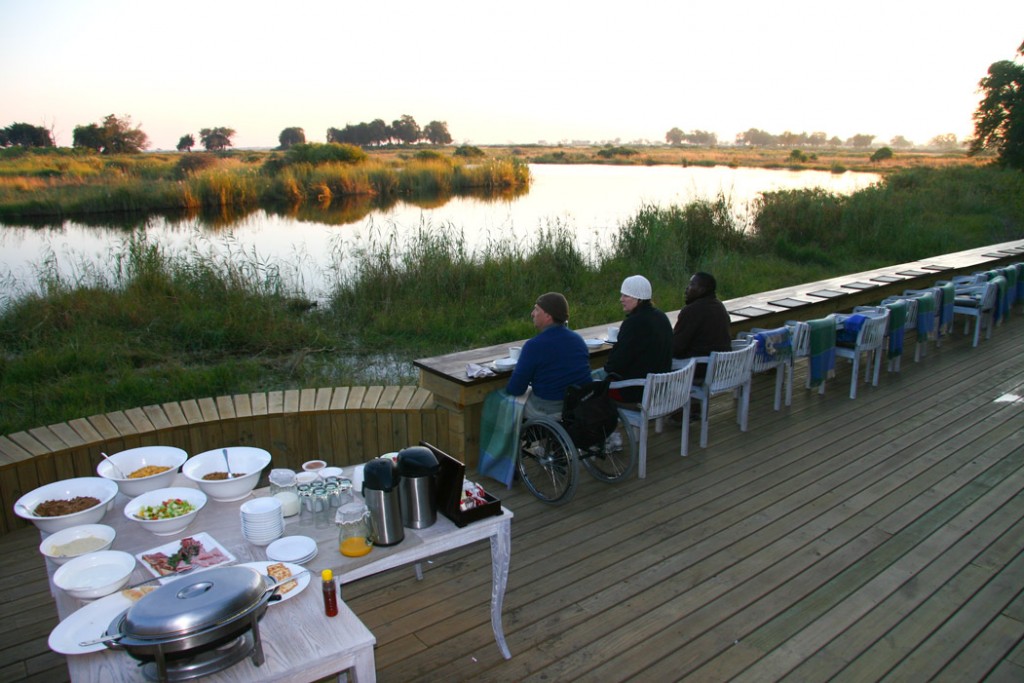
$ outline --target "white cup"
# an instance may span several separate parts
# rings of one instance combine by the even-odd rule
[[[518,360],[521,352],[522,348],[517,346],[509,347],[509,358],[514,360]]]
[[[619,328],[614,326],[607,327],[607,342],[616,342]]]

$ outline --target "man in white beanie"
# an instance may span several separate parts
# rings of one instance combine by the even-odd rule
[[[608,374],[614,373],[622,379],[644,378],[648,373],[663,373],[671,370],[672,356],[672,327],[665,313],[652,305],[652,285],[643,275],[633,275],[625,278],[620,289],[620,301],[627,316],[621,325],[617,340],[603,369]],[[642,399],[643,387],[628,387],[610,392],[611,397],[624,402],[638,402]]]

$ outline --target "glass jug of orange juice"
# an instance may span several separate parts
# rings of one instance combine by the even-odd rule
[[[338,508],[335,518],[339,531],[339,552],[343,555],[349,557],[360,557],[369,553],[373,546],[371,531],[370,511],[362,501],[350,501]]]

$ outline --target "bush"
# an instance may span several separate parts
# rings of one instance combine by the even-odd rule
[[[870,158],[870,162],[879,162],[893,158],[894,154],[892,149],[888,147],[882,147],[873,153]]]
[[[340,163],[355,164],[363,162],[368,158],[367,153],[359,147],[351,144],[327,143],[305,143],[292,146],[285,155],[284,163],[288,165],[292,164],[307,163],[315,166],[330,163]]]
[[[217,158],[213,155],[201,153],[188,153],[182,155],[175,167],[175,176],[182,179],[213,167],[217,164]]]
[[[454,156],[473,158],[484,157],[485,155],[484,151],[477,147],[469,145],[463,145],[456,148],[454,152]]]
[[[598,151],[597,155],[606,159],[610,159],[617,156],[628,157],[638,154],[638,152],[630,148],[620,146],[616,147],[608,146]]]

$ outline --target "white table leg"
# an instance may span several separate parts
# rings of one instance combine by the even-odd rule
[[[498,528],[496,533],[490,538],[492,561],[491,623],[497,644],[504,658],[509,660],[511,656],[503,632],[502,617],[503,599],[507,584],[511,550],[510,527],[510,520],[506,519]]]

